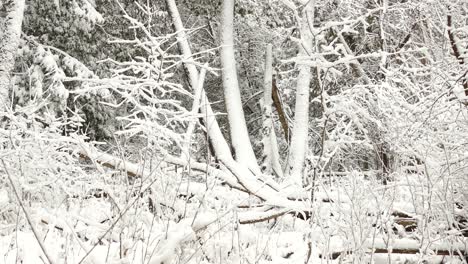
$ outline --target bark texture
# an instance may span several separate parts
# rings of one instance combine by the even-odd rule
[[[12,75],[11,73],[14,67],[16,54],[19,45],[21,34],[21,30],[25,3],[24,0],[8,0],[2,5],[5,12],[0,13],[0,111],[8,109],[10,105],[8,98],[12,81]]]
[[[234,48],[233,22],[234,16],[234,0],[224,0],[222,6],[222,15],[221,36],[222,42],[221,53],[222,75],[226,109],[229,121],[231,141],[236,161],[246,166],[256,174],[260,174],[260,169],[257,163],[255,155],[250,141],[243,111],[237,73]]]
[[[287,174],[291,182],[302,187],[304,170],[305,159],[308,149],[309,108],[309,88],[311,80],[311,70],[309,65],[298,63],[298,67],[299,73],[297,79],[295,114],[292,132],[290,149],[288,161]],[[313,26],[315,1],[309,1],[302,11],[302,15],[300,21],[301,42],[299,46],[299,52],[298,56],[300,60],[305,59],[312,50],[312,46],[313,36],[311,31]]]
[[[288,143],[290,141],[289,126],[288,120],[284,111],[283,103],[282,102],[280,96],[279,91],[276,84],[276,80],[275,76],[273,76],[272,85],[272,97],[274,105],[278,113],[279,120],[281,124],[284,134],[285,139]]]
[[[262,166],[261,167],[263,172],[267,174],[275,173],[279,177],[283,177],[282,169],[279,160],[279,154],[277,142],[272,116],[272,107],[273,101],[272,96],[272,85],[273,81],[272,70],[272,63],[273,59],[272,52],[272,44],[267,45],[265,60],[264,85],[263,110],[262,142],[263,148]]]

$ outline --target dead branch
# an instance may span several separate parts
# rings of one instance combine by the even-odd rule
[[[452,30],[452,17],[451,15],[447,15],[447,20],[448,34],[452,50],[453,50],[454,55],[459,62],[460,64],[464,64],[464,61],[462,57],[461,56],[456,40],[456,38]]]
[[[251,212],[241,213],[239,216],[239,223],[242,224],[252,224],[271,220],[275,219],[288,213],[288,210],[271,210],[273,211],[265,212]]]
[[[409,41],[412,35],[412,32],[416,29],[417,23],[414,23],[411,28],[410,30],[403,40],[400,42],[395,50],[395,52],[399,52]]]
[[[451,47],[453,51],[453,53],[455,57],[458,61],[460,65],[462,65],[466,62],[464,60],[457,44],[457,40],[452,30],[452,17],[451,15],[447,15],[447,30],[450,42]],[[462,81],[462,87],[463,85],[465,95],[468,97],[468,78],[467,74],[468,72],[467,71],[461,79]]]
[[[273,76],[272,85],[272,97],[274,105],[278,113],[279,120],[284,133],[284,134],[285,139],[288,143],[290,139],[288,121],[285,114],[279,94],[279,91],[276,84],[276,80],[275,76]]]

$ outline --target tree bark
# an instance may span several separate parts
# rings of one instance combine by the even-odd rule
[[[286,142],[289,142],[290,140],[289,127],[288,120],[284,111],[283,104],[281,100],[279,95],[279,91],[276,84],[276,80],[275,76],[273,76],[272,85],[272,96],[273,102],[278,113],[279,120],[281,124]]]
[[[203,89],[206,72],[206,68],[202,68],[199,74],[199,79],[197,85],[197,86],[194,90],[194,98],[192,106],[191,114],[194,116],[198,115],[200,107],[201,96]],[[184,147],[182,151],[182,155],[186,155],[187,158],[191,157],[190,156],[190,152],[192,140],[192,134],[195,128],[196,123],[196,119],[192,119],[189,123],[186,133],[184,145]],[[204,65],[207,66],[207,64]]]
[[[8,98],[12,81],[11,72],[14,68],[16,53],[19,45],[21,34],[21,30],[24,10],[25,2],[24,0],[10,0],[3,4],[3,9],[7,11],[4,13],[0,13],[0,32],[2,32],[0,36],[0,111],[6,110],[11,106]]]
[[[230,128],[231,141],[236,161],[246,166],[256,174],[261,173],[250,141],[242,106],[236,66],[234,47],[233,27],[234,11],[234,0],[223,0],[222,9],[222,15],[221,36],[222,42],[221,53],[222,75],[226,108],[228,116]]]
[[[272,45],[268,44],[266,50],[265,62],[264,83],[263,112],[262,142],[263,148],[263,153],[261,169],[266,174],[270,174],[274,172],[278,177],[282,178],[283,176],[281,165],[279,161],[279,155],[276,135],[273,124],[272,113],[272,106],[273,102],[272,95],[272,77]]]
[[[309,108],[309,89],[311,78],[311,73],[310,66],[299,63],[298,67],[299,73],[297,79],[295,114],[288,160],[287,174],[291,183],[302,187],[304,170],[305,159],[308,149]],[[311,32],[314,19],[314,15],[315,1],[313,0],[307,3],[302,12],[302,17],[299,22],[301,37],[301,43],[298,56],[300,59],[304,59],[312,50],[312,45],[313,37]]]
[[[226,156],[231,157],[230,149],[220,129],[204,89],[201,89],[201,101],[202,101],[200,110],[203,115],[204,123],[207,130],[208,138],[210,144],[213,148],[216,156],[219,158]],[[188,60],[193,57],[185,31],[175,0],[165,0],[174,25],[174,29],[177,33],[177,37],[178,45],[184,59]],[[184,66],[189,76],[189,81],[192,89],[196,89],[199,79],[199,75],[195,65],[190,63],[184,63]]]

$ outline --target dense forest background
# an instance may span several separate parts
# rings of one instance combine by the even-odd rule
[[[176,0],[2,0],[0,10],[0,263],[384,263],[467,263],[468,242],[468,2],[443,0],[321,0]]]

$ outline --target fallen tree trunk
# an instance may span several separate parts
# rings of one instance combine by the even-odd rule
[[[211,175],[217,178],[230,187],[257,197],[261,200],[271,202],[280,209],[270,212],[262,212],[256,215],[257,218],[250,218],[247,220],[240,219],[240,224],[256,223],[273,219],[281,216],[285,214],[292,214],[299,219],[306,220],[311,217],[311,211],[303,206],[297,207],[299,202],[305,201],[306,197],[300,198],[284,197],[281,199],[278,191],[275,186],[271,186],[268,182],[263,182],[259,179],[252,176],[244,177],[252,173],[247,169],[242,170],[234,160],[229,161],[225,160],[222,163],[228,171],[221,170],[207,164],[193,161],[188,161],[180,157],[166,156],[163,162],[185,167],[189,167],[193,170],[200,171]],[[104,167],[124,172],[130,177],[141,177],[146,173],[144,168],[141,166],[118,157],[91,148],[83,147],[79,152],[80,158],[88,160]],[[417,227],[418,222],[416,218],[409,214],[395,209],[391,214],[395,217],[394,222],[404,227],[405,231],[410,232],[414,232]],[[318,201],[326,203],[334,203],[334,200],[327,197],[323,197]]]
[[[206,164],[190,161],[190,162],[178,157],[166,156],[163,163],[177,164],[183,166],[189,166],[191,169],[208,173],[222,181],[232,188],[245,192],[257,197],[280,212],[276,217],[289,213],[294,214],[297,218],[305,220],[309,219],[311,215],[311,210],[303,205],[304,200],[296,199],[290,199],[281,195],[274,187],[270,186],[268,182],[263,182],[259,179],[254,177],[249,169],[236,163],[234,160],[229,158],[221,160],[222,164],[226,168],[226,172]],[[78,151],[80,158],[92,161],[92,162],[105,167],[125,172],[130,177],[142,177],[143,175],[151,173],[139,165],[89,147],[82,145],[82,149]],[[246,220],[246,222],[259,222],[266,221],[273,217],[262,217],[255,219]]]
[[[84,149],[79,150],[78,153],[80,158],[96,163],[104,167],[125,172],[130,177],[141,177],[144,171],[143,167],[139,166],[135,164],[116,157],[112,155],[88,148]]]
[[[124,172],[128,175],[126,176],[139,178],[150,172],[144,169],[144,167],[107,153],[102,152],[94,148],[86,147],[82,145],[82,149],[78,150],[79,158],[90,161],[98,165],[115,170]],[[241,191],[248,192],[238,184],[236,179],[234,177],[223,171],[215,168],[207,164],[191,161],[187,161],[181,158],[170,156],[166,156],[163,162],[183,166],[187,166],[194,170],[209,173],[224,182],[231,187]]]
[[[373,250],[373,254],[399,254],[414,255],[419,254],[421,253],[419,249],[395,249],[377,248]],[[440,250],[432,254],[429,255],[442,256],[456,256],[461,257],[466,259],[467,255],[465,250],[461,251]],[[335,252],[325,255],[319,255],[320,258],[328,258],[334,260],[339,258],[340,256],[349,255],[353,253],[353,251],[344,251],[340,252]]]
[[[421,245],[420,241],[409,239],[396,239],[391,244],[386,242],[382,239],[367,239],[363,246],[368,248],[368,254],[417,254],[441,256],[453,256],[466,257],[467,255],[468,240],[463,240],[463,242],[450,243],[447,241],[440,241],[432,243],[428,245]],[[338,259],[341,256],[353,254],[356,250],[350,249],[343,250],[324,254],[319,254],[320,258]]]

